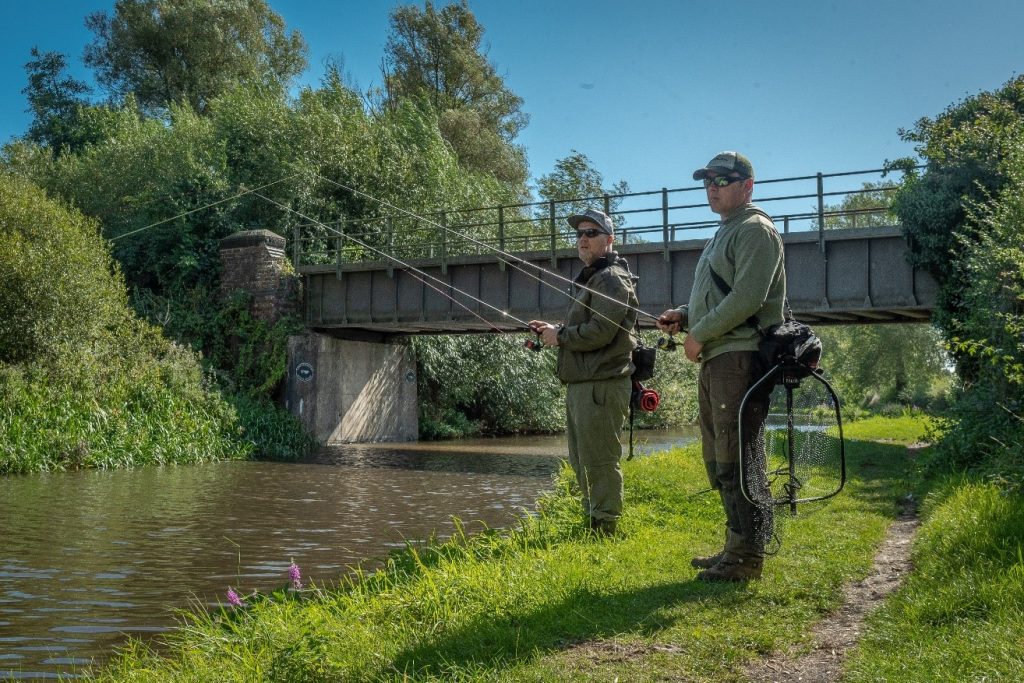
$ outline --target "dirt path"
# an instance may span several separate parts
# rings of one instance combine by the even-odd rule
[[[886,538],[874,559],[872,573],[861,581],[845,586],[843,607],[812,628],[813,644],[809,652],[796,656],[786,653],[758,661],[745,671],[751,683],[831,683],[840,679],[846,654],[860,638],[865,616],[889,594],[898,588],[911,569],[910,554],[912,540],[919,526],[913,499],[909,495],[904,501],[903,511],[898,520],[889,527]],[[914,457],[916,448],[910,447],[907,455]]]

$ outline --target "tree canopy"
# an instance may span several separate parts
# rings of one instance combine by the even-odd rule
[[[969,214],[999,197],[1011,178],[1016,156],[1011,152],[1024,141],[1024,76],[1017,76],[995,91],[981,93],[952,105],[936,118],[921,118],[911,130],[901,130],[901,138],[914,143],[926,165],[922,174],[911,173],[896,195],[893,208],[911,241],[914,263],[933,273],[940,285],[940,305],[934,319],[949,336],[963,336],[961,324],[969,315],[963,296],[970,283],[970,275],[965,269],[965,253],[978,239],[978,222],[968,220]],[[975,372],[970,363],[959,368],[969,379]],[[903,160],[895,164],[912,167],[917,160]],[[967,359],[954,349],[961,362]]]
[[[305,68],[307,47],[298,31],[286,32],[282,18],[263,0],[116,0],[112,16],[103,11],[89,14],[85,25],[95,33],[95,40],[85,49],[84,62],[96,70],[99,83],[118,99],[133,92],[140,108],[151,113],[165,112],[171,104],[182,103],[203,114],[213,99],[238,83],[256,84],[281,89]]]
[[[941,463],[984,468],[1005,480],[1008,476],[1022,486],[1024,475],[1019,456],[1024,437],[1024,248],[1024,76],[1016,76],[994,91],[984,92],[955,103],[934,119],[922,118],[912,130],[900,132],[905,140],[913,141],[926,166],[922,174],[911,174],[897,194],[894,207],[911,241],[915,263],[932,271],[941,286],[934,317],[956,359],[962,390],[955,401],[939,453]]]
[[[66,147],[79,147],[78,132],[81,128],[80,121],[80,109],[88,104],[87,96],[91,89],[84,83],[66,74],[67,62],[66,56],[58,52],[41,52],[34,46],[30,53],[32,58],[25,66],[29,84],[22,91],[26,96],[33,119],[25,138],[37,144],[48,147],[55,153]]]
[[[409,100],[426,102],[438,116],[440,130],[466,168],[489,173],[506,182],[523,184],[527,174],[525,153],[513,142],[528,121],[528,117],[521,109],[523,100],[506,86],[481,46],[484,31],[464,0],[438,8],[428,0],[422,10],[415,6],[400,6],[392,12],[390,34],[385,48],[384,75],[389,106]]]
[[[556,201],[556,212],[560,215],[581,213],[588,208],[604,209],[603,196],[629,193],[629,184],[621,180],[605,189],[603,176],[595,167],[589,157],[585,154],[573,149],[567,157],[557,160],[553,171],[540,177],[537,183],[537,192],[541,200]],[[608,209],[613,213],[621,202],[621,198],[610,198]],[[548,214],[547,210],[540,210],[537,217],[542,218]],[[623,225],[623,219],[615,220],[617,227]],[[566,230],[564,222],[560,225]]]

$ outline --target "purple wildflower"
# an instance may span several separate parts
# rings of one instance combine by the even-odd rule
[[[244,605],[243,601],[237,593],[233,589],[229,587],[227,591],[227,599],[230,604],[235,607],[243,607]]]
[[[300,569],[296,563],[292,560],[288,570],[290,580],[291,580],[293,588],[297,591],[302,589],[301,574]]]

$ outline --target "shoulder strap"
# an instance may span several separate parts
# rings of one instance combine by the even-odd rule
[[[712,279],[723,294],[727,296],[731,292],[731,288],[728,284],[709,264],[709,269]],[[752,315],[744,321],[762,337],[766,336],[764,330],[762,329],[756,316]]]

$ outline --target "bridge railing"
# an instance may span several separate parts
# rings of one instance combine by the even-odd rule
[[[599,208],[614,217],[618,244],[663,244],[667,252],[669,243],[710,236],[719,221],[708,207],[703,185],[506,205],[433,211],[419,216],[398,212],[380,216],[296,225],[290,242],[295,266],[342,264],[358,261],[381,262],[392,268],[408,260],[435,259],[443,266],[454,257],[492,253],[495,248],[507,252],[549,252],[553,260],[556,251],[573,246],[576,238],[564,219],[589,207]],[[825,230],[897,224],[889,205],[896,183],[886,179],[887,169],[870,170],[800,176],[756,181],[754,201],[768,211],[782,233],[816,231],[823,249]]]

